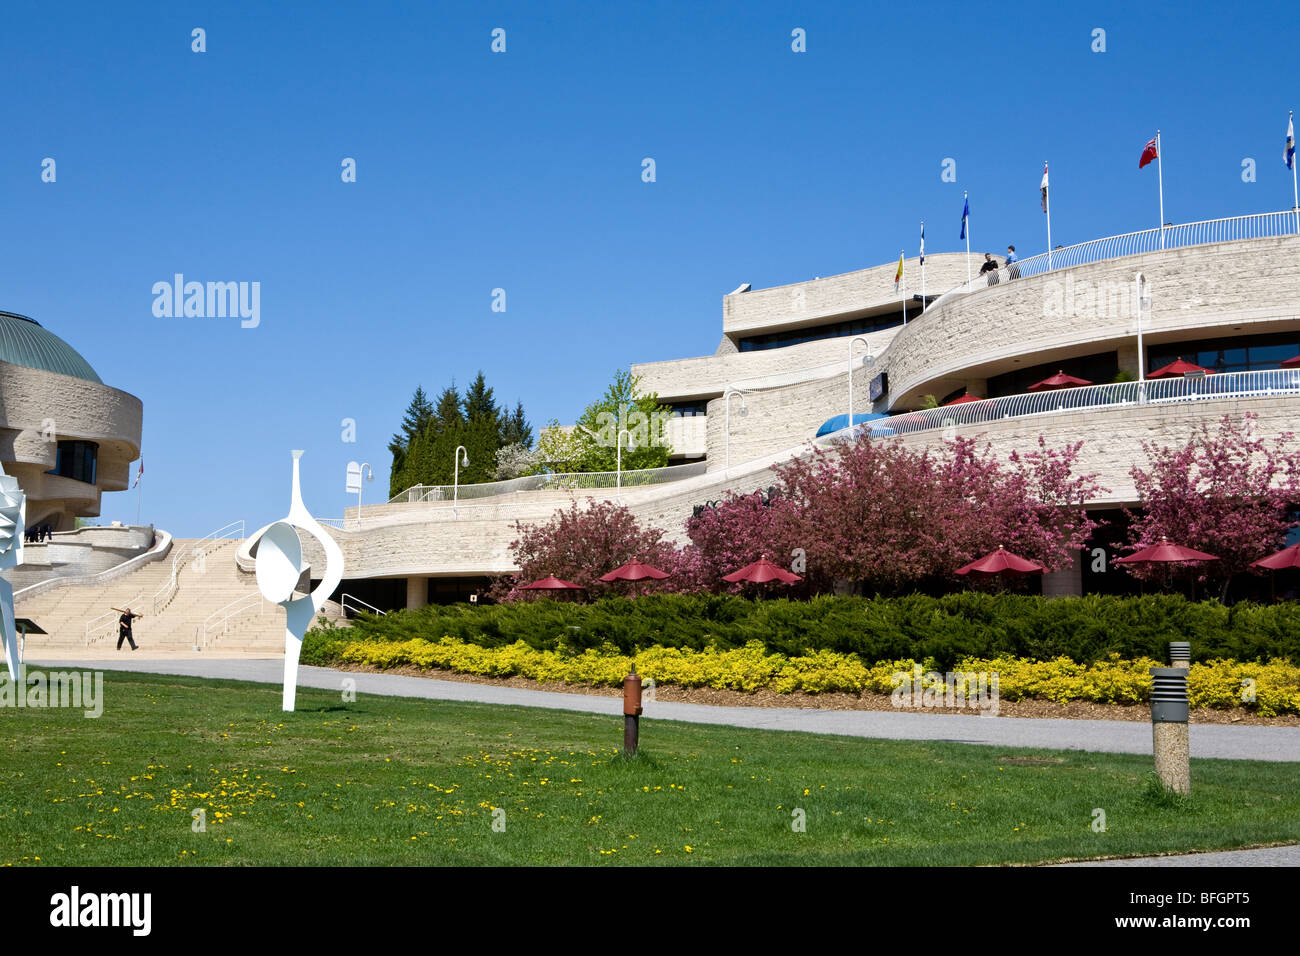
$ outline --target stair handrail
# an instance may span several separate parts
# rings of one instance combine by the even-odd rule
[[[230,620],[255,608],[261,616],[268,604],[259,591],[241,596],[208,615],[201,624],[196,624],[195,639],[195,646],[208,647],[209,635],[220,625],[222,635],[228,630]]]
[[[245,523],[243,518],[228,524],[210,533],[197,541],[187,549],[182,550],[173,557],[171,572],[167,581],[153,596],[151,608],[153,614],[160,613],[170,603],[178,588],[180,571],[187,561],[199,555],[206,556],[210,544],[214,549],[234,540],[243,540],[245,536]],[[238,538],[234,538],[237,530]]]
[[[386,616],[386,612],[351,594],[344,593],[341,596],[339,604],[343,615],[346,619],[349,602],[357,606],[354,610],[372,613],[378,616]]]
[[[113,609],[86,622],[84,633],[84,644],[89,647],[92,642],[102,639],[106,632],[110,634],[113,626],[117,621],[120,613]],[[124,609],[140,605],[144,595],[141,591],[133,598],[123,604]]]

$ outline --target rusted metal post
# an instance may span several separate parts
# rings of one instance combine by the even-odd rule
[[[624,743],[624,751],[627,756],[635,756],[638,749],[639,727],[639,717],[642,712],[642,690],[641,677],[634,671],[625,678],[623,683]]]

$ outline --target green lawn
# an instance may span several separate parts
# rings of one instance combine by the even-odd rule
[[[0,710],[0,864],[76,865],[189,864],[984,864],[1218,848],[1300,840],[1300,764],[1199,760],[1192,763],[1194,794],[1184,801],[1163,799],[1148,787],[1150,757],[873,740],[644,721],[640,758],[621,758],[621,718],[369,696],[345,704],[338,693],[300,689],[297,714],[281,714],[277,686],[108,672],[103,717],[87,720],[79,710]],[[206,832],[192,831],[193,808],[206,810]],[[1094,807],[1106,811],[1106,833],[1092,831]],[[805,811],[806,833],[792,830],[794,808]],[[493,808],[504,809],[504,831],[493,831]]]

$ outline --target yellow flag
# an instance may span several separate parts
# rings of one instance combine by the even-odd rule
[[[900,252],[900,257],[894,282],[897,287],[903,274],[904,262],[904,258],[903,253]]]

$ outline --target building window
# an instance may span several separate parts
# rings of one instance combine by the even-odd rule
[[[1277,369],[1282,361],[1300,354],[1300,334],[1289,332],[1161,344],[1148,347],[1147,371],[1156,370],[1180,358],[1218,373]]]
[[[676,402],[668,403],[672,417],[694,417],[707,415],[707,400],[702,399],[696,401]]]
[[[96,442],[84,441],[58,441],[55,467],[45,473],[92,484],[96,484],[97,456],[98,446]]]
[[[829,338],[868,333],[901,325],[903,321],[902,308],[887,315],[858,318],[835,323],[741,338],[737,343],[739,351],[744,352],[785,347]],[[915,310],[908,308],[908,316],[912,315]]]

